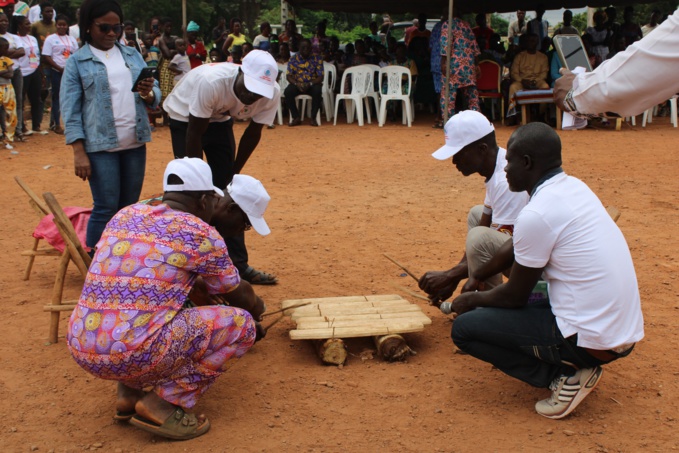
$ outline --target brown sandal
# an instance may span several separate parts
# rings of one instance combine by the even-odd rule
[[[175,411],[160,425],[136,415],[129,420],[130,424],[145,431],[167,438],[175,440],[186,440],[201,436],[207,432],[210,428],[210,423],[207,418],[200,424],[195,414],[187,413],[179,407],[176,407]]]

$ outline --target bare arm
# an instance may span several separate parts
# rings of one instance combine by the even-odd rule
[[[234,166],[234,173],[240,173],[254,150],[260,141],[263,125],[252,121],[250,123],[244,132],[239,143],[238,150]]]
[[[511,275],[508,282],[498,286],[489,291],[475,292],[466,292],[457,297],[453,302],[453,310],[459,315],[480,307],[519,308],[525,306],[527,302],[532,290],[542,274],[543,269],[525,267],[515,262],[512,267]]]

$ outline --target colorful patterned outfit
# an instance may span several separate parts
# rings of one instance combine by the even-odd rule
[[[193,407],[198,399],[227,368],[231,359],[241,357],[255,341],[255,324],[250,314],[244,310],[227,306],[204,306],[181,310],[182,306],[197,277],[201,275],[211,294],[227,293],[239,286],[240,278],[228,255],[223,239],[215,229],[191,214],[174,210],[163,204],[156,206],[136,204],[120,210],[108,224],[97,247],[79,302],[70,318],[67,337],[69,349],[78,364],[97,377],[118,381],[137,389],[150,387],[165,401],[187,408]]]
[[[444,21],[439,21],[434,27],[431,33],[430,38],[431,59],[430,60],[431,69],[434,85],[435,93],[441,93],[442,85],[441,51],[441,30]]]
[[[466,100],[468,110],[480,111],[478,95],[476,87],[476,64],[475,59],[480,53],[475,37],[469,25],[461,19],[453,18],[452,35],[453,42],[452,49],[448,47],[448,21],[444,22],[441,31],[441,55],[447,55],[450,68],[450,76],[448,83],[450,90],[449,99],[445,99],[445,90],[442,86],[441,95],[441,112],[448,110],[448,118],[454,114],[457,91],[460,90]],[[445,72],[442,76],[442,83],[445,83]],[[440,69],[444,72],[444,68]]]
[[[0,104],[4,112],[5,119],[4,117],[5,124],[2,125],[2,129],[8,142],[14,142],[14,134],[17,124],[17,113],[15,92],[10,78],[0,78]],[[9,69],[13,69],[13,60],[7,57],[0,57],[0,72],[5,71]]]

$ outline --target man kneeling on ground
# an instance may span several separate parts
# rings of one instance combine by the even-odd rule
[[[246,281],[241,280],[230,258],[222,236],[209,223],[216,217],[224,233],[239,233],[252,225],[261,235],[269,232],[262,215],[270,199],[260,182],[246,175],[235,175],[225,194],[213,184],[209,165],[196,157],[172,160],[165,170],[163,203],[157,206],[136,204],[120,210],[108,224],[98,245],[78,303],[70,319],[67,338],[70,351],[78,364],[93,375],[118,382],[117,420],[128,420],[134,426],[167,438],[182,440],[200,436],[209,430],[210,424],[206,417],[184,411],[195,406],[200,397],[233,362],[246,353],[263,332],[257,321],[265,310],[264,304]],[[219,295],[231,306],[215,305],[182,308],[197,280],[208,294]]]
[[[515,222],[513,241],[508,241],[495,256],[472,275],[473,283],[465,286],[466,292],[453,300],[453,310],[459,314],[452,329],[452,339],[460,349],[531,385],[551,389],[552,396],[536,403],[535,409],[541,415],[554,419],[564,418],[595,388],[602,374],[602,365],[628,355],[644,335],[639,292],[631,255],[623,235],[598,198],[583,182],[562,172],[561,141],[553,129],[543,123],[531,123],[514,131],[509,141],[506,172],[510,190],[528,192],[531,198]],[[473,292],[475,285],[511,265],[512,269],[508,282],[489,291]],[[548,284],[548,300],[527,304],[528,298],[541,276]]]

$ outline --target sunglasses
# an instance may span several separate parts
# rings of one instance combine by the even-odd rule
[[[112,31],[117,35],[118,35],[122,32],[123,28],[122,24],[117,24],[113,25],[104,23],[95,23],[95,24],[99,29],[102,33],[107,34],[111,32]]]

